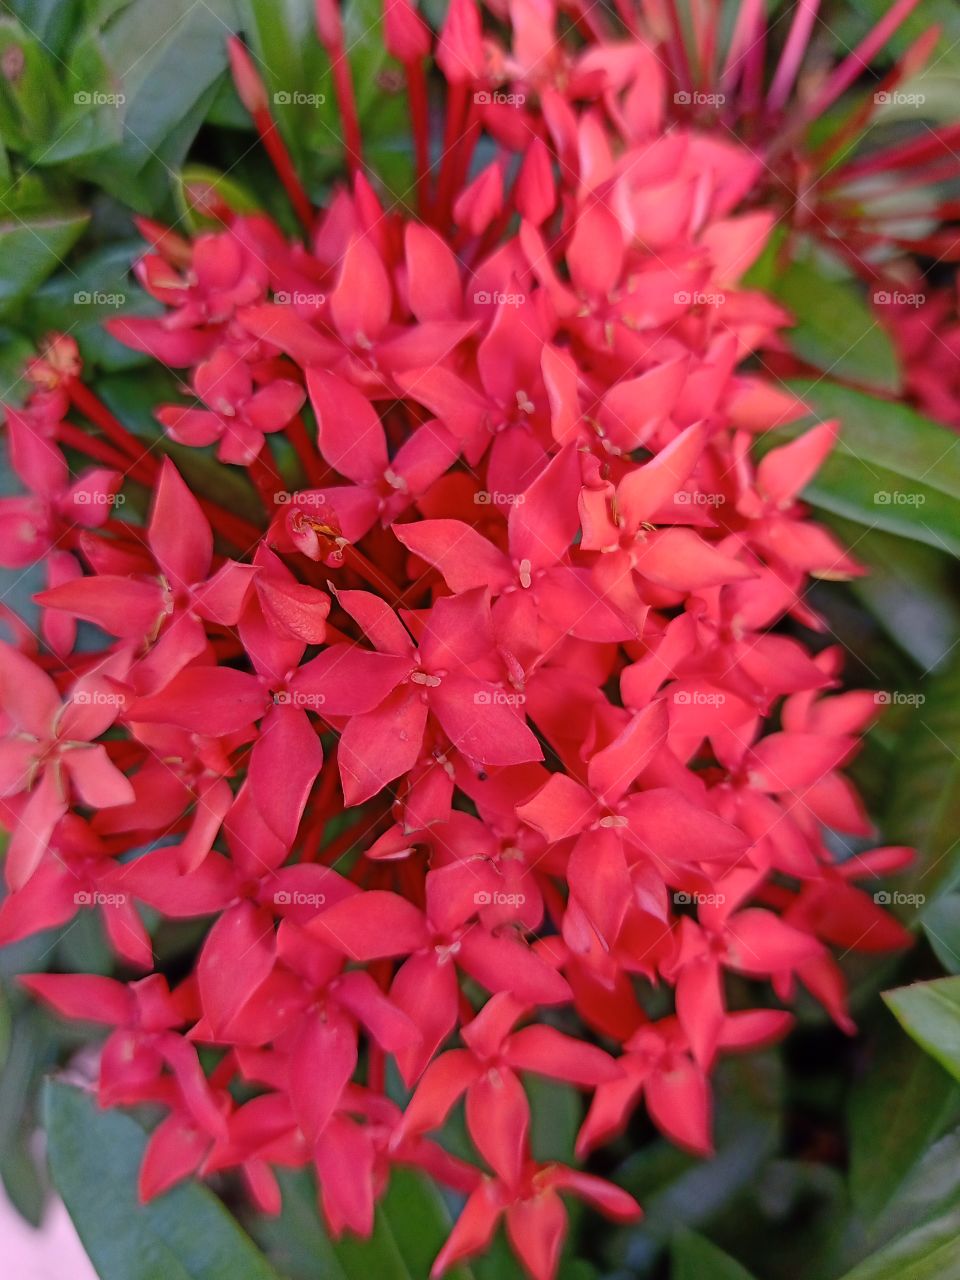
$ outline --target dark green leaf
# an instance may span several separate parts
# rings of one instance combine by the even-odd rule
[[[790,346],[802,359],[829,374],[880,391],[895,394],[900,390],[901,378],[897,357],[891,340],[875,319],[867,303],[853,283],[827,278],[812,263],[796,261],[772,282],[773,292],[793,314],[796,324],[786,335]]]
[[[838,418],[842,427],[838,445],[803,494],[812,504],[868,527],[884,530],[960,555],[960,436],[902,405],[878,400],[871,395],[826,381],[793,380],[789,386],[812,406],[819,420]],[[761,446],[766,448],[781,438],[794,438],[804,428],[795,426],[765,436]]]
[[[936,899],[924,913],[922,919],[922,926],[930,944],[944,968],[949,972],[955,974],[960,973],[960,893],[946,893]]]
[[[889,1245],[848,1272],[841,1280],[960,1280],[960,1206],[901,1235]]]
[[[920,982],[884,993],[883,997],[905,1030],[955,1078],[960,1079],[960,977],[953,976],[926,982]]]
[[[260,1217],[253,1226],[254,1233],[289,1280],[371,1280],[424,1280],[451,1227],[451,1219],[435,1187],[416,1172],[394,1168],[387,1194],[378,1206],[373,1237],[368,1241],[344,1238],[338,1242],[332,1241],[324,1228],[317,1203],[316,1184],[312,1175],[305,1171],[279,1172],[283,1196],[283,1208],[279,1217]],[[453,1280],[469,1280],[470,1272],[461,1267],[449,1273]]]
[[[925,702],[912,711],[909,725],[898,747],[891,800],[882,826],[887,839],[919,848],[920,856],[903,888],[923,894],[929,906],[938,895],[953,886],[960,869],[957,858],[960,832],[960,659],[955,655],[949,667],[924,684]]]
[[[145,363],[147,357],[115,341],[104,328],[104,321],[121,314],[153,314],[162,309],[143,292],[130,273],[131,265],[143,250],[141,241],[122,239],[94,252],[73,263],[70,270],[58,273],[39,288],[25,304],[23,314],[25,322],[37,336],[53,330],[67,331],[77,340],[86,365],[96,365],[105,370],[127,369]]]
[[[91,1096],[73,1087],[52,1080],[46,1087],[45,1104],[51,1174],[101,1280],[241,1280],[279,1280],[277,1274],[212,1192],[197,1183],[182,1184],[144,1207],[137,1199],[138,1172],[147,1136],[132,1118],[115,1111],[101,1111]]]
[[[876,1051],[862,1078],[854,1086],[849,1106],[850,1168],[851,1191],[857,1208],[870,1219],[884,1209],[957,1109],[958,1090],[952,1078],[906,1037],[889,1035],[890,1023],[885,1019],[881,1034],[875,1038]]]
[[[121,10],[105,28],[101,38],[105,58],[124,98],[123,137],[122,144],[77,166],[78,171],[141,212],[156,212],[172,194],[171,175],[179,170],[227,69],[226,38],[239,25],[232,0],[211,0],[200,5],[187,0],[168,0],[161,6],[150,0],[136,0]]]
[[[25,217],[11,215],[0,200],[0,260],[4,264],[0,279],[0,314],[5,314],[30,293],[62,265],[67,253],[83,232],[89,220],[86,213],[76,212],[49,213]]]
[[[884,629],[925,672],[940,667],[960,638],[960,568],[954,558],[923,544],[877,530],[865,531],[861,525],[828,514],[826,521],[868,570],[867,575],[852,582],[852,589]]]
[[[753,1280],[751,1274],[734,1259],[703,1237],[694,1233],[686,1231],[677,1235],[673,1243],[671,1254],[672,1261],[671,1280]]]

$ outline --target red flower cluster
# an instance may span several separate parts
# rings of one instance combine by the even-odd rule
[[[514,1249],[536,1280],[554,1276],[567,1223],[560,1193],[573,1192],[619,1220],[640,1212],[627,1193],[589,1174],[532,1160],[524,1075],[553,1076],[590,1093],[580,1153],[623,1130],[640,1100],[663,1133],[694,1153],[711,1151],[709,1072],[719,1056],[767,1044],[787,1031],[790,1013],[765,1004],[759,981],[787,1002],[802,985],[848,1030],[843,977],[830,949],[887,950],[908,937],[854,881],[896,870],[909,852],[881,848],[838,863],[825,833],[870,837],[871,826],[843,769],[877,708],[872,693],[839,692],[839,651],[808,652],[796,628],[824,629],[803,598],[810,577],[847,578],[857,567],[796,499],[835,439],[825,424],[753,461],[755,437],[805,408],[740,365],[785,321],[779,307],[738,283],[770,232],[772,213],[737,211],[759,180],[760,158],[697,124],[664,126],[669,81],[645,41],[558,43],[547,7],[511,2],[512,46],[485,39],[473,0],[453,0],[435,55],[449,85],[446,145],[436,185],[427,170],[423,68],[431,37],[407,0],[388,0],[385,33],[407,76],[418,139],[420,219],[384,210],[363,172],[337,11],[321,4],[320,36],[332,53],[354,178],[315,219],[269,118],[266,96],[242,45],[231,50],[238,84],[308,229],[294,244],[267,217],[224,214],[223,229],[189,240],[151,223],[138,277],[165,313],[111,324],[117,337],[188,374],[193,400],[157,409],[169,436],[246,470],[267,513],[258,523],[196,497],[169,460],[160,465],[82,383],[75,345],[58,338],[31,367],[32,395],[8,417],[11,462],[29,494],[0,502],[0,560],[15,567],[46,558],[42,645],[20,624],[0,650],[0,815],[11,833],[0,941],[8,943],[98,909],[119,959],[147,976],[30,975],[25,984],[64,1015],[110,1025],[98,1084],[103,1105],[162,1104],[168,1114],[150,1138],[140,1189],[149,1198],[190,1173],[240,1169],[264,1210],[280,1205],[272,1166],[314,1165],[329,1229],[368,1234],[392,1164],[415,1164],[468,1198],[435,1271],[486,1247],[502,1215]],[[173,989],[157,971],[140,906],[171,919],[212,919],[193,971]],[[453,1158],[431,1136],[462,1097],[477,1166]],[[117,496],[125,476],[154,492],[146,526],[124,517]],[[74,649],[78,620],[107,635],[101,652]],[[481,131],[494,142],[493,159],[466,181]],[[388,1058],[412,1097],[404,1108],[385,1090]],[[71,477],[63,447],[103,465]],[[294,489],[277,469],[293,460],[303,479]]]

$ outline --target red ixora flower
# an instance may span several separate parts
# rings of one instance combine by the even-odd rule
[[[452,2],[436,36],[409,0],[386,0],[384,36],[406,79],[414,132],[416,214],[384,207],[368,175],[339,12],[321,0],[317,31],[332,60],[350,178],[316,211],[299,183],[250,52],[231,40],[233,74],[305,232],[293,240],[268,218],[211,203],[221,226],[192,238],[141,220],[149,248],[135,270],[163,314],[111,322],[114,336],[184,374],[185,401],[156,407],[158,420],[179,447],[209,447],[258,505],[240,512],[191,490],[189,468],[158,461],[86,386],[76,344],[56,335],[29,367],[27,403],[6,412],[9,458],[25,492],[0,500],[0,564],[45,564],[39,638],[14,618],[0,650],[0,818],[11,832],[0,940],[10,943],[97,906],[118,955],[144,973],[132,983],[96,975],[32,974],[24,984],[62,1015],[107,1024],[98,1088],[104,1105],[160,1104],[168,1113],[151,1138],[139,1188],[146,1199],[187,1176],[237,1168],[261,1208],[279,1209],[274,1166],[314,1166],[329,1229],[367,1234],[394,1165],[415,1165],[465,1199],[433,1274],[487,1247],[499,1224],[533,1280],[556,1276],[571,1193],[620,1222],[637,1218],[640,1206],[611,1182],[530,1154],[530,1075],[563,1080],[588,1095],[578,1156],[624,1131],[641,1103],[666,1137],[701,1156],[711,1153],[710,1073],[719,1059],[781,1038],[798,983],[849,1031],[843,975],[833,951],[895,949],[909,937],[855,882],[897,871],[911,852],[883,847],[837,859],[832,832],[869,846],[873,831],[845,770],[875,709],[872,695],[841,691],[838,651],[809,643],[821,623],[804,595],[811,577],[848,578],[860,568],[797,498],[834,443],[837,424],[820,424],[754,462],[753,441],[807,408],[742,363],[775,340],[785,313],[741,281],[767,242],[784,194],[768,182],[778,163],[794,197],[812,162],[803,127],[843,92],[912,5],[900,0],[851,58],[793,96],[817,1],[800,2],[770,86],[762,78],[762,5],[743,3],[722,58],[708,22],[690,50],[673,2],[577,11],[577,35],[558,37],[559,7]],[[141,906],[160,918],[209,922],[194,965],[173,990],[155,966]],[[815,202],[792,201],[808,232],[845,222],[844,190],[879,173],[877,153],[837,167]],[[431,167],[425,68],[433,55],[445,82],[443,157]],[[948,137],[890,151],[885,173],[937,168]],[[443,1123],[462,1101],[474,1161],[444,1151]],[[152,493],[143,524],[120,501],[128,478]],[[730,1007],[727,974],[748,976],[757,1008]],[[866,217],[849,243],[865,254],[882,234]],[[408,1095],[385,1092],[389,1059]],[[778,144],[763,131],[771,120],[792,125]],[[94,640],[75,648],[77,622],[95,627]],[[93,463],[72,474],[64,449]]]

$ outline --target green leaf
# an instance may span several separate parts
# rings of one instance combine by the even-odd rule
[[[124,98],[122,144],[76,165],[76,170],[140,212],[157,213],[169,200],[173,191],[172,176],[181,169],[188,149],[216,95],[227,66],[226,39],[239,25],[232,0],[206,0],[201,5],[189,0],[166,0],[161,6],[150,0],[134,0],[113,17],[100,36],[104,56]]]
[[[924,913],[922,919],[922,926],[931,946],[941,963],[948,972],[955,974],[960,973],[960,893],[945,893],[936,899]]]
[[[314,0],[242,0],[243,25],[272,100],[273,110],[307,188],[318,197],[325,182],[343,165],[343,136],[329,62],[315,35]],[[397,64],[388,56],[381,33],[381,0],[347,0],[342,9],[345,40],[367,163],[400,200],[409,193],[412,177],[406,98],[396,77]]]
[[[825,277],[810,261],[795,261],[772,284],[773,292],[793,315],[796,324],[786,335],[789,345],[803,360],[828,374],[886,393],[898,394],[901,388],[901,376],[893,343],[874,317],[867,303],[853,283]]]
[[[541,1077],[527,1076],[525,1083],[531,1109],[531,1144],[534,1158],[540,1161],[555,1160],[570,1164],[575,1162],[574,1151],[576,1135],[583,1116],[579,1094],[573,1087]]]
[[[904,1233],[887,1246],[845,1274],[841,1280],[960,1280],[960,1206]]]
[[[886,1018],[875,1040],[876,1052],[860,1080],[853,1087],[849,1107],[850,1163],[850,1185],[855,1206],[870,1219],[884,1209],[955,1113],[959,1094],[954,1080],[905,1036],[890,1036]]]
[[[818,421],[839,418],[842,431],[836,448],[802,495],[814,505],[868,527],[894,533],[960,555],[960,439],[955,433],[902,405],[879,400],[865,393],[827,381],[791,380],[789,387],[812,406]],[[802,433],[803,425],[793,425],[763,436],[762,449]]]
[[[4,264],[0,276],[0,315],[5,314],[44,281],[60,266],[71,248],[86,228],[89,218],[85,212],[39,214],[27,217],[9,216],[9,207],[0,199],[0,260]]]
[[[908,1034],[947,1070],[955,1079],[960,1079],[960,977],[951,976],[927,982],[921,982],[883,993],[883,998]]]
[[[734,1259],[703,1237],[692,1232],[685,1231],[676,1235],[671,1252],[671,1280],[753,1280],[751,1274]]]
[[[928,672],[939,668],[960,639],[960,568],[955,559],[931,547],[878,530],[866,531],[856,523],[827,514],[826,521],[846,546],[853,547],[855,556],[869,570],[865,577],[852,580],[851,588],[884,629],[923,670]]]
[[[130,273],[131,265],[143,251],[142,241],[125,239],[116,240],[71,264],[71,268],[50,278],[25,303],[23,314],[25,324],[38,336],[53,330],[67,331],[76,339],[87,367],[94,365],[107,370],[128,369],[146,363],[149,358],[116,341],[104,328],[104,321],[121,314],[157,314],[163,309],[142,290]]]
[[[309,1171],[278,1171],[284,1200],[282,1211],[278,1217],[258,1217],[252,1226],[255,1235],[290,1280],[371,1280],[424,1280],[450,1229],[452,1221],[436,1188],[418,1172],[397,1168],[392,1171],[389,1189],[377,1209],[373,1235],[367,1242],[348,1237],[334,1243],[326,1232],[318,1209],[315,1179]],[[461,1266],[448,1273],[455,1280],[470,1280],[470,1272]]]
[[[138,1171],[148,1137],[133,1119],[116,1111],[100,1111],[92,1097],[76,1088],[51,1080],[45,1090],[45,1104],[48,1156],[53,1178],[101,1280],[241,1280],[280,1280],[275,1271],[213,1193],[198,1183],[182,1184],[143,1207],[137,1197]]]
[[[210,212],[210,204],[216,202],[225,204],[235,212],[243,214],[260,211],[260,206],[255,197],[237,182],[214,169],[201,165],[187,165],[179,176],[176,192],[177,203],[187,227],[194,233],[221,228],[222,222]]]
[[[958,860],[960,824],[960,655],[955,654],[950,666],[923,685],[925,702],[914,709],[898,749],[892,794],[882,826],[886,840],[918,847],[920,856],[902,889],[923,894],[928,907],[939,895],[952,887],[960,871]]]
[[[954,0],[923,0],[905,19],[890,36],[888,46],[892,55],[901,56],[913,42],[935,25],[941,29],[942,35],[933,60],[934,65],[960,66],[960,10]],[[852,4],[858,15],[855,21],[850,21],[842,28],[836,28],[838,35],[846,40],[851,47],[865,35],[870,25],[881,21],[890,10],[889,0],[852,0]]]

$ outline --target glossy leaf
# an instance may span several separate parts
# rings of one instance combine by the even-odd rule
[[[955,433],[900,404],[882,401],[865,393],[827,381],[792,380],[788,386],[811,405],[818,421],[837,418],[843,423],[837,447],[802,495],[814,505],[857,523],[919,541],[960,556],[960,458]],[[793,438],[805,428],[792,426],[766,435],[760,444],[762,450],[783,439]]]
[[[855,1205],[866,1217],[873,1218],[888,1204],[956,1110],[959,1094],[955,1082],[942,1068],[906,1037],[890,1034],[892,1024],[886,1018],[873,1041],[873,1054],[853,1089],[849,1105],[850,1185]]]
[[[182,1184],[143,1207],[137,1200],[137,1177],[147,1135],[133,1119],[118,1111],[101,1112],[90,1094],[53,1080],[47,1086],[45,1097],[49,1163],[54,1180],[101,1280],[238,1280],[279,1280],[277,1273],[212,1192],[196,1182]]]
[[[691,1232],[685,1232],[678,1235],[674,1241],[671,1253],[672,1262],[671,1280],[753,1280],[751,1274],[734,1259],[703,1237]]]
[[[955,1078],[960,1079],[960,977],[951,976],[927,982],[916,983],[884,993],[884,999],[906,1031]]]
[[[773,283],[773,292],[793,315],[797,325],[786,334],[788,343],[797,355],[825,373],[879,391],[895,394],[900,391],[901,377],[896,354],[891,339],[880,326],[854,283],[827,278],[813,263],[798,261],[792,263]]]
[[[960,871],[960,848],[957,844],[957,833],[960,828],[960,661],[955,654],[950,666],[924,684],[925,702],[912,710],[909,725],[897,748],[897,766],[893,776],[893,789],[883,827],[886,839],[919,848],[921,856],[902,889],[923,894],[928,907],[939,894],[954,884]]]
[[[254,1233],[289,1280],[367,1280],[374,1275],[379,1280],[423,1280],[450,1229],[451,1219],[438,1192],[416,1172],[397,1168],[392,1172],[389,1190],[377,1208],[374,1232],[369,1242],[345,1237],[334,1242],[325,1230],[317,1205],[315,1180],[309,1172],[278,1172],[283,1194],[283,1207],[279,1217],[258,1217],[253,1226]],[[447,1274],[455,1280],[470,1280],[470,1271],[460,1266]]]
[[[960,1280],[960,1206],[955,1208],[906,1232],[886,1247],[845,1274],[841,1280]]]
[[[0,275],[0,315],[6,314],[64,264],[65,257],[86,228],[89,218],[85,212],[38,213],[28,216],[5,217],[0,220],[0,260],[4,264]]]

